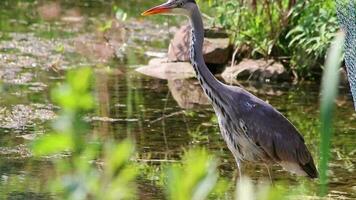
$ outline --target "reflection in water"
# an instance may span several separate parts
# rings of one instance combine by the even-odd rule
[[[168,80],[168,87],[173,97],[181,108],[188,109],[190,109],[194,107],[194,105],[206,105],[210,104],[208,99],[203,92],[200,85],[199,84],[195,79],[175,79],[173,80]]]
[[[60,2],[56,1],[58,2],[47,2],[42,5],[40,5],[37,9],[37,11],[41,18],[48,21],[57,19],[60,17],[62,10],[62,6],[61,8]]]
[[[108,78],[105,72],[100,71],[95,75],[96,81],[95,79],[96,88],[95,86],[96,92],[96,97],[98,101],[97,105],[98,107],[98,112],[97,114],[101,117],[108,118],[110,115],[110,101],[108,83]],[[98,122],[97,126],[94,130],[94,132],[100,136],[107,137],[110,132],[110,128],[108,123],[102,122]],[[110,138],[113,135],[109,135]]]
[[[50,120],[59,109],[52,105],[49,96],[49,88],[61,81],[65,69],[80,65],[88,65],[97,67],[95,87],[98,110],[90,116],[93,131],[97,136],[112,138],[118,141],[126,137],[132,137],[136,140],[138,160],[155,162],[147,162],[148,166],[153,168],[159,163],[178,160],[186,147],[203,146],[216,154],[221,160],[219,168],[222,176],[232,179],[235,169],[234,161],[218,133],[218,129],[212,109],[195,80],[162,80],[150,78],[137,73],[131,67],[140,64],[146,64],[148,59],[137,46],[150,46],[155,49],[167,46],[168,31],[152,23],[131,19],[123,25],[131,35],[123,40],[128,45],[123,59],[119,61],[108,59],[103,64],[95,56],[88,59],[76,51],[72,42],[75,38],[94,33],[97,29],[96,23],[112,19],[111,6],[116,3],[130,14],[142,10],[137,4],[148,7],[156,2],[146,1],[89,1],[85,3],[67,3],[70,1],[54,1],[53,8],[63,10],[45,14],[40,14],[43,18],[48,17],[52,22],[44,22],[37,18],[38,13],[27,12],[30,10],[41,10],[48,2],[43,0],[41,5],[26,3],[17,6],[10,1],[2,0],[0,4],[1,9],[0,34],[0,79],[4,82],[3,91],[0,96],[0,200],[9,197],[24,199],[48,199],[52,195],[45,192],[46,182],[53,177],[52,158],[33,159],[27,148],[29,141],[38,135],[48,132]],[[304,136],[312,153],[317,161],[319,138],[319,113],[318,109],[319,89],[318,84],[305,83],[298,85],[251,85],[251,83],[241,83],[249,90],[281,111],[293,122]],[[354,171],[356,162],[355,144],[356,126],[356,116],[353,111],[350,94],[342,87],[337,108],[331,165],[331,190],[350,198],[355,197],[356,176]],[[154,198],[162,198],[162,191],[147,179],[140,178],[139,182],[142,199],[148,196]],[[276,181],[282,180],[291,188],[303,181],[275,167],[272,174]],[[80,28],[76,25],[72,26],[61,22],[68,7],[78,10],[78,15],[84,18]],[[245,165],[244,172],[256,179],[268,176],[263,166],[255,166]],[[51,61],[59,58],[64,60],[58,63],[59,73],[55,72],[48,66]],[[318,186],[316,182],[307,182],[305,186],[316,192]],[[13,10],[19,11],[14,14]]]

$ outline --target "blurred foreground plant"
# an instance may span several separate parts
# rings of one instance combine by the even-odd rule
[[[284,186],[280,185],[274,185],[274,187],[271,187],[267,184],[254,184],[254,183],[250,178],[246,177],[241,177],[241,180],[238,181],[237,186],[235,199],[238,200],[277,200],[294,199],[290,196],[295,192],[291,192],[287,193],[287,190]]]
[[[211,192],[214,188],[217,182],[218,178],[218,174],[216,170],[217,164],[217,160],[213,157],[203,150],[191,150],[186,153],[183,159],[183,166],[175,165],[171,166],[166,172],[167,192],[169,199],[174,200],[186,200],[191,199],[195,200],[206,199]]]
[[[217,170],[217,159],[213,156],[209,154],[203,149],[191,149],[185,153],[182,164],[175,164],[168,166],[163,173],[163,177],[165,177],[166,191],[168,199],[173,200],[193,200],[216,199],[231,199],[234,190],[233,187],[234,183],[225,179],[219,177]],[[289,189],[282,183],[275,184],[271,187],[268,181],[264,183],[257,183],[249,178],[247,177],[239,177],[235,193],[235,200],[280,200],[293,199],[307,194],[303,184]]]
[[[320,107],[321,113],[321,130],[320,159],[320,163],[319,167],[320,173],[320,181],[321,185],[320,189],[320,193],[323,197],[327,194],[328,174],[328,167],[330,155],[330,143],[333,131],[333,121],[335,106],[335,101],[338,93],[339,79],[339,71],[342,61],[342,52],[344,41],[344,35],[340,33],[334,40],[329,50],[326,62],[326,67],[324,71],[322,82],[321,91],[321,103]]]
[[[135,197],[136,189],[134,182],[137,172],[135,165],[129,160],[134,152],[134,146],[131,141],[125,140],[118,145],[108,142],[104,142],[99,139],[89,131],[87,122],[83,120],[84,116],[94,109],[95,105],[93,95],[91,94],[92,72],[91,68],[82,68],[68,72],[66,82],[51,91],[53,100],[61,109],[58,117],[53,123],[53,133],[47,134],[35,141],[32,149],[35,156],[50,156],[55,164],[55,174],[49,188],[52,192],[62,199],[130,199]]]

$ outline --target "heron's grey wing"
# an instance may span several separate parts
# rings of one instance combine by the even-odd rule
[[[243,102],[236,107],[236,112],[244,122],[248,131],[248,135],[256,145],[261,147],[266,154],[272,159],[277,162],[289,162],[298,164],[311,178],[317,177],[317,171],[315,167],[313,159],[304,142],[303,138],[298,131],[282,114],[267,103],[259,99],[253,95],[243,90],[236,97],[235,102]]]

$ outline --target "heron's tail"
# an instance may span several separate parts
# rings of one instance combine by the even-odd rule
[[[314,163],[313,159],[311,157],[310,162],[307,163],[303,165],[300,165],[300,166],[309,177],[313,179],[316,178],[318,178],[319,175]]]

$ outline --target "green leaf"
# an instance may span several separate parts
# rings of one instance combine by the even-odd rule
[[[321,90],[322,91],[321,98],[321,103],[320,107],[321,113],[321,133],[320,156],[320,162],[319,166],[321,187],[320,188],[320,193],[323,197],[327,194],[328,174],[327,175],[330,153],[330,143],[333,131],[333,120],[335,105],[334,103],[338,93],[339,79],[339,70],[341,65],[344,40],[345,39],[343,34],[338,34],[334,40],[328,54],[326,62],[326,66],[323,74]]]
[[[64,151],[68,151],[72,149],[73,148],[73,144],[71,136],[68,134],[50,134],[43,136],[35,141],[32,146],[32,153],[36,156],[42,156],[55,154],[60,153]]]
[[[122,166],[128,163],[133,154],[135,149],[133,143],[129,140],[125,140],[122,142],[114,147],[108,147],[106,155],[107,156],[105,160],[107,164],[107,172],[111,174],[110,176],[115,176],[119,174],[119,170],[123,167]]]
[[[116,19],[122,21],[126,21],[127,17],[127,13],[122,10],[123,9],[117,8],[116,11],[115,15]]]

